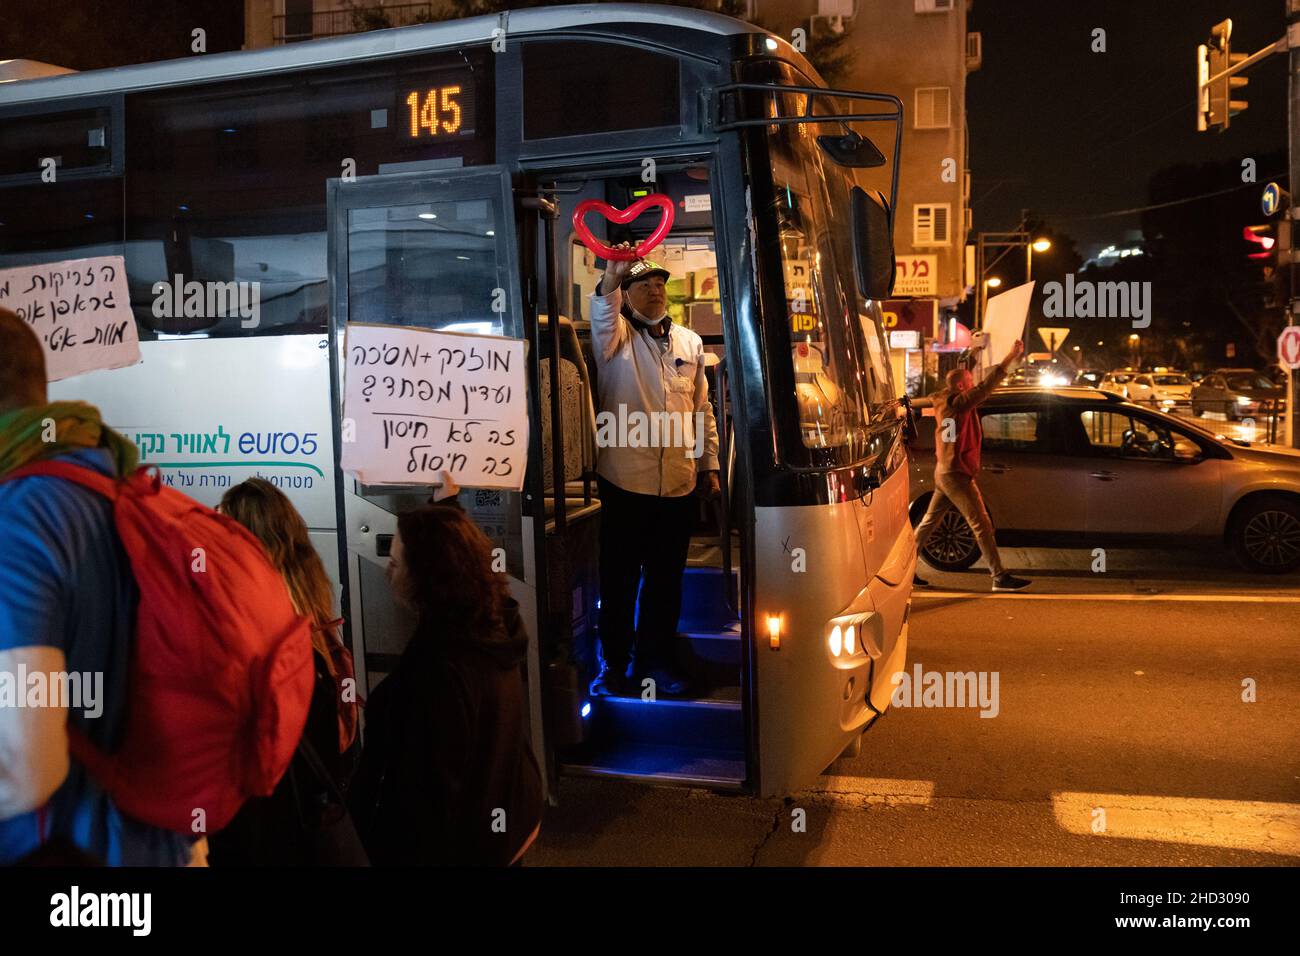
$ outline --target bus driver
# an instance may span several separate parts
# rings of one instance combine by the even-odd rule
[[[598,436],[597,474],[601,500],[599,629],[603,662],[590,688],[592,695],[628,696],[640,690],[645,679],[652,679],[655,695],[682,696],[689,690],[674,661],[684,573],[695,510],[694,495],[713,499],[719,492],[717,427],[708,392],[702,339],[695,332],[677,325],[667,316],[667,269],[640,258],[634,261],[608,261],[600,284],[591,297],[590,317],[601,417],[633,423],[610,441]]]

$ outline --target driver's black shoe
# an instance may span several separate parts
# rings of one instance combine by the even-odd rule
[[[670,668],[666,667],[652,667],[642,672],[638,672],[635,679],[636,691],[639,696],[645,689],[645,680],[653,680],[653,694],[655,698],[661,697],[672,698],[688,696],[690,689],[690,683],[687,678]]]
[[[602,667],[600,674],[592,680],[589,686],[589,694],[594,697],[630,697],[637,696],[635,687],[622,670],[611,668],[607,665]]]

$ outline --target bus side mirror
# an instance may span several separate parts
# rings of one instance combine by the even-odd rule
[[[847,130],[843,135],[827,134],[818,136],[817,141],[819,145],[833,161],[842,166],[858,168],[873,168],[885,165],[886,159],[877,147],[868,139],[851,130]]]
[[[891,211],[883,196],[870,193],[855,185],[851,198],[855,273],[859,289],[865,298],[877,300],[887,299],[892,292],[895,275],[895,259],[892,244],[892,232]]]

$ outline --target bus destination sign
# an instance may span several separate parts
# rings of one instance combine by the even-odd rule
[[[408,141],[439,141],[473,133],[475,128],[475,99],[472,78],[448,77],[437,85],[403,88],[400,94],[405,108],[403,134]]]

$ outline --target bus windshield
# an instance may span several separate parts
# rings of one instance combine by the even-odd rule
[[[804,446],[809,449],[844,449],[853,461],[860,457],[872,419],[895,397],[887,349],[877,310],[860,296],[853,270],[849,183],[846,172],[832,162],[816,144],[818,125],[801,123],[767,126],[773,189],[773,214],[778,225],[800,429]],[[783,116],[803,109],[802,94],[784,94]]]

